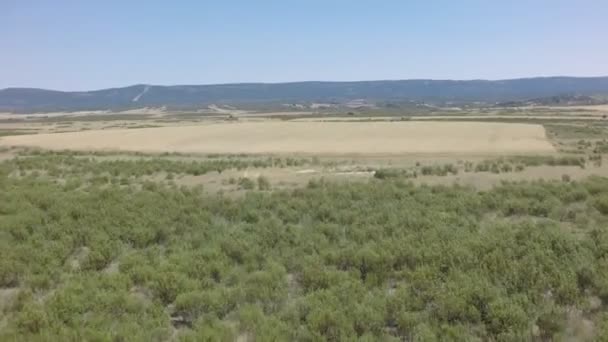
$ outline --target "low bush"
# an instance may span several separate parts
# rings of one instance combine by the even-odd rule
[[[454,175],[458,173],[458,167],[452,164],[446,164],[444,165],[423,166],[420,170],[421,175],[447,176],[449,174],[454,174]]]
[[[608,215],[608,195],[603,195],[599,197],[597,197],[594,201],[594,206],[598,211],[604,215]]]
[[[374,171],[374,177],[380,179],[398,178],[404,176],[406,172],[404,170],[396,169],[379,169]]]
[[[271,189],[271,185],[269,180],[265,177],[263,176],[261,176],[257,178],[257,186],[259,190],[266,191]]]
[[[313,179],[306,187],[293,190],[247,191],[244,196],[227,196],[149,182],[136,187],[110,183],[75,187],[45,178],[0,177],[0,291],[24,293],[9,306],[4,306],[0,341],[59,340],[169,340],[177,327],[180,340],[233,340],[240,336],[258,340],[525,340],[534,334],[553,341],[571,332],[566,323],[574,311],[599,324],[604,321],[608,279],[605,275],[608,235],[608,179],[599,177],[567,181],[511,182],[483,191],[461,186],[416,186],[398,176],[363,182],[332,182],[325,179]],[[41,154],[45,169],[58,168],[62,162]],[[13,161],[0,163],[0,176],[13,173]],[[247,187],[261,189],[259,179],[250,179]],[[602,303],[591,309],[588,301],[599,297]],[[599,339],[604,327],[599,327],[589,339]]]
[[[238,185],[240,189],[249,190],[250,190],[254,189],[256,185],[254,181],[249,178],[245,177],[241,177],[238,181]]]

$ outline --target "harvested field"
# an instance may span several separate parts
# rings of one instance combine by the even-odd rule
[[[434,115],[401,117],[397,116],[371,116],[349,117],[322,117],[298,118],[290,121],[297,122],[355,122],[359,121],[363,122],[376,121],[401,121],[404,119],[415,121],[439,121],[443,120],[447,121],[451,120],[455,121],[470,120],[488,121],[490,120],[499,121],[503,119],[507,120],[524,122],[527,120],[538,120],[583,121],[581,120],[596,122],[605,120],[602,116],[598,115],[523,115],[501,114],[471,115]]]
[[[0,145],[38,147],[51,149],[102,150],[117,150],[151,152],[277,154],[290,153],[328,155],[368,155],[422,153],[511,154],[555,152],[546,138],[545,131],[541,125],[478,122],[290,122],[268,121],[264,122],[220,123],[192,126],[89,131],[49,134],[13,136],[0,138]]]

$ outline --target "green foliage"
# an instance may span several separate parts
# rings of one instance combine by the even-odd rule
[[[245,177],[241,177],[238,181],[238,185],[240,189],[248,190],[252,190],[255,188],[256,184],[254,181],[249,178]]]
[[[411,173],[406,170],[402,169],[390,168],[381,168],[383,169],[378,169],[374,171],[374,177],[378,179],[404,178],[413,178],[417,177],[415,172]]]
[[[585,158],[578,156],[562,155],[564,156],[526,156],[510,157],[505,160],[515,163],[519,163],[527,166],[538,166],[542,165],[557,166],[578,166],[584,169],[585,165]]]
[[[525,167],[546,165],[553,166],[578,166],[585,169],[586,162],[584,157],[567,155],[562,156],[524,156],[506,157],[490,160],[485,160],[476,164],[474,170],[478,172],[506,173],[514,171],[521,172],[526,168]]]
[[[257,191],[235,198],[149,182],[139,187],[108,183],[86,186],[49,181],[40,177],[0,177],[0,287],[19,290],[19,296],[5,310],[0,340],[169,340],[173,327],[179,328],[178,341],[232,341],[240,337],[263,341],[360,340],[464,341],[473,340],[510,341],[530,340],[534,333],[548,341],[566,333],[569,313],[577,310],[597,323],[597,336],[606,331],[605,304],[591,309],[587,303],[592,296],[608,303],[608,178],[592,177],[582,181],[506,183],[484,192],[461,186],[415,186],[398,177],[386,176],[383,181],[331,183],[325,180],[312,180],[307,187],[288,191]],[[0,176],[13,172],[14,162],[0,163]],[[62,161],[47,161],[45,168],[62,170]],[[264,189],[259,179],[248,186]]]
[[[150,285],[156,296],[163,304],[170,304],[181,294],[193,287],[192,282],[184,274],[173,271],[161,271],[160,273],[156,274],[152,280]]]
[[[91,175],[91,181],[97,184],[105,184],[116,178],[122,179],[120,183],[126,183],[128,178],[147,176],[159,173],[166,173],[165,180],[173,180],[178,175],[201,175],[211,172],[221,172],[232,169],[241,170],[248,168],[287,167],[293,167],[311,164],[315,165],[321,163],[318,158],[306,159],[268,157],[264,158],[254,157],[246,158],[229,155],[225,156],[213,155],[204,159],[200,158],[188,160],[184,158],[172,159],[135,153],[127,154],[128,158],[111,154],[107,155],[102,152],[90,152],[84,153],[73,151],[61,151],[57,152],[37,150],[22,152],[18,158],[7,161],[12,167],[26,173],[44,171],[55,178],[62,177]]]
[[[205,318],[197,321],[192,330],[186,332],[180,336],[179,341],[190,342],[230,342],[235,341],[236,335],[233,329],[228,324],[224,323],[217,319],[209,318]]]
[[[374,177],[378,179],[392,179],[401,178],[405,179],[410,178],[416,178],[419,174],[425,176],[447,176],[451,174],[455,175],[458,174],[458,168],[455,164],[433,165],[429,165],[421,166],[419,162],[416,162],[416,167],[410,170],[406,169],[392,168],[382,168],[374,171]]]
[[[605,139],[601,141],[597,141],[595,144],[594,152],[599,154],[608,153],[608,141],[606,141]]]
[[[455,165],[451,164],[445,164],[445,165],[423,166],[420,171],[422,175],[446,176],[449,174],[456,174],[458,173],[458,169]]]
[[[19,282],[20,274],[20,266],[18,262],[14,258],[9,255],[3,253],[2,258],[0,258],[0,287],[6,287],[8,288],[18,286]]]
[[[265,177],[263,176],[261,176],[257,178],[257,186],[259,190],[264,191],[270,190],[271,186],[270,181]]]
[[[602,196],[598,197],[595,199],[593,204],[596,209],[601,213],[605,215],[608,215],[608,194],[603,194]]]
[[[48,327],[49,322],[46,314],[39,305],[31,304],[22,309],[19,313],[16,319],[16,324],[18,331],[25,335],[30,334],[35,334],[40,333],[43,329]]]
[[[212,314],[219,318],[224,318],[230,312],[235,309],[239,301],[240,297],[235,289],[218,288],[217,290],[209,291],[194,291],[183,293],[177,296],[175,302],[175,306],[176,312],[184,317],[186,321],[192,322],[204,314]]]
[[[374,177],[378,179],[383,179],[396,178],[401,177],[405,175],[405,171],[404,170],[396,169],[379,169],[374,171]]]

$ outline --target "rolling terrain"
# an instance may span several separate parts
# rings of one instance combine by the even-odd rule
[[[28,90],[23,98],[17,89],[2,91],[25,112],[62,105],[63,111],[28,114],[0,113],[0,341],[310,341],[601,341],[608,333],[608,162],[608,107],[600,104],[602,91],[551,79],[561,85],[535,93],[528,80],[484,83],[484,91],[463,94],[465,81],[449,91],[433,81],[426,96],[420,88],[378,89],[358,83],[350,89],[326,90],[326,98],[301,88],[291,94],[240,92],[227,86],[213,95],[209,88],[139,86],[95,92],[69,93]],[[453,99],[483,99],[487,104],[458,104]],[[269,107],[248,102],[275,100]],[[173,110],[171,103],[196,110]],[[100,110],[72,110],[86,105]],[[397,100],[377,100],[389,96],[402,96]],[[442,100],[433,104],[421,96]]]
[[[604,96],[608,94],[608,77],[581,78],[573,77],[547,77],[492,81],[482,80],[457,81],[453,80],[406,80],[384,81],[332,82],[250,83],[207,85],[178,85],[174,86],[142,85],[91,91],[68,92],[29,88],[9,88],[0,90],[0,111],[21,112],[25,113],[51,111],[104,110],[122,110],[131,108],[154,107],[164,107],[182,109],[192,109],[217,104],[249,107],[264,104],[273,104],[278,107],[286,105],[316,107],[318,103],[327,104],[344,104],[350,106],[360,106],[373,103],[389,108],[415,104],[430,103],[439,105],[477,103],[491,104],[567,95],[572,96]]]

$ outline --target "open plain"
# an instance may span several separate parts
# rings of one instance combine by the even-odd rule
[[[0,142],[3,145],[38,147],[50,149],[109,150],[152,152],[244,154],[286,154],[359,155],[425,153],[515,154],[539,153],[551,153],[555,150],[546,138],[545,131],[542,125],[522,124],[468,122],[296,122],[264,121],[266,122],[216,123],[193,126],[103,130],[4,137]]]
[[[98,113],[71,115],[37,115],[0,118],[0,228],[2,257],[0,261],[0,340],[152,340],[162,341],[371,340],[418,340],[423,333],[437,340],[449,333],[453,340],[552,340],[592,341],[608,334],[608,318],[603,313],[607,300],[604,250],[608,217],[608,162],[608,125],[602,114],[591,116],[577,110],[521,109],[464,110],[457,116],[445,111],[433,115],[376,113],[317,115],[298,113],[278,117],[272,113],[252,117],[236,112],[209,115],[202,113]]]

